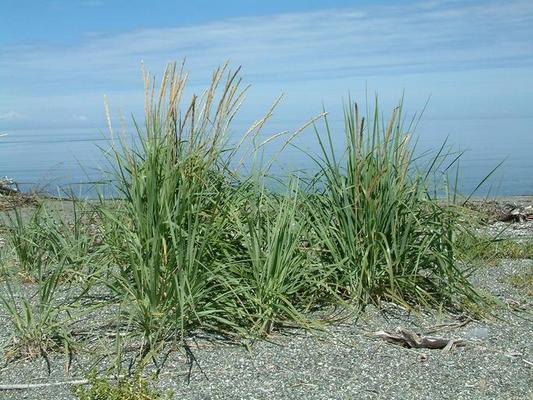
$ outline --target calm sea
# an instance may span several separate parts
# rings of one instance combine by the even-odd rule
[[[446,138],[453,151],[464,151],[460,164],[460,190],[468,195],[497,164],[504,162],[489,180],[477,193],[481,195],[533,195],[533,118],[489,119],[423,120],[417,128],[418,141],[417,153],[438,149]],[[20,183],[23,188],[36,187],[58,194],[58,188],[74,187],[76,194],[89,195],[94,194],[94,188],[90,183],[102,179],[102,170],[109,167],[98,147],[107,148],[110,144],[100,128],[62,129],[7,130],[7,136],[0,138],[0,177],[6,176]],[[315,165],[304,153],[293,147],[288,147],[278,158],[277,164],[278,172],[298,169],[312,171]],[[312,132],[303,132],[295,143],[310,152],[317,151]],[[335,142],[339,147],[343,139],[340,123],[334,124]],[[279,129],[274,125],[269,126],[264,137],[281,129],[283,124],[279,124]],[[275,144],[267,153],[275,153]]]

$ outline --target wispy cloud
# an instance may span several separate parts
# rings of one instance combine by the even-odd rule
[[[86,122],[88,121],[88,117],[84,115],[73,114],[72,117],[74,120],[82,122]]]
[[[14,121],[23,119],[23,116],[19,113],[15,111],[7,111],[9,112],[1,113],[0,114],[0,121]]]
[[[159,67],[168,61],[187,57],[189,69],[194,70],[194,77],[208,77],[213,67],[228,59],[243,66],[250,82],[285,83],[288,92],[295,81],[310,81],[365,79],[369,76],[389,77],[410,74],[427,74],[508,68],[533,67],[533,2],[524,0],[469,2],[452,0],[340,9],[231,19],[187,26],[142,29],[109,37],[89,36],[79,45],[70,47],[28,46],[8,46],[1,48],[0,75],[11,77],[2,84],[6,94],[0,96],[8,96],[19,104],[26,98],[58,97],[78,95],[92,98],[105,92],[126,92],[138,87],[139,65],[141,58],[149,68]]]

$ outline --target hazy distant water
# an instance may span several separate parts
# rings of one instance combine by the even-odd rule
[[[461,191],[468,194],[501,160],[506,161],[478,194],[490,193],[497,195],[514,195],[533,194],[533,118],[502,119],[423,120],[418,127],[417,132],[419,138],[418,151],[438,148],[446,138],[453,149],[466,151],[461,160]],[[101,171],[108,165],[97,146],[106,148],[110,145],[99,128],[65,129],[40,129],[7,131],[8,136],[0,138],[0,176],[7,176],[26,186],[37,185],[54,192],[56,187],[64,187],[73,183],[80,194],[90,194],[93,189],[91,185],[76,186],[77,184],[96,181],[102,178]],[[287,148],[278,160],[278,172],[300,169],[311,171],[314,167],[313,162],[304,154],[293,148]],[[302,134],[296,144],[311,151],[315,150],[313,134],[310,130]],[[339,147],[343,139],[339,123],[332,123],[336,134],[336,143]],[[267,128],[265,136],[270,132],[275,132],[287,128],[281,124],[273,124]]]

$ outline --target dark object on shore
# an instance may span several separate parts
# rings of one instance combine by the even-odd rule
[[[394,333],[383,331],[379,331],[374,334],[375,336],[379,337],[388,342],[410,348],[442,349],[448,351],[459,345],[463,344],[462,340],[440,338],[440,337],[421,336],[405,328],[397,327]]]
[[[526,206],[528,207],[521,206],[517,206],[510,204],[506,204],[505,207],[506,211],[500,216],[499,220],[503,222],[524,222],[529,219],[529,220],[533,220],[533,206]]]
[[[10,179],[6,178],[2,178],[0,181],[0,210],[7,210],[12,209],[16,207],[27,206],[31,206],[37,204],[38,200],[38,196],[34,194],[30,194],[21,192],[18,188],[16,183]]]

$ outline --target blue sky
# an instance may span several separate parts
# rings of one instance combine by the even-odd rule
[[[252,84],[243,118],[258,118],[272,101],[283,92],[285,97],[277,112],[279,121],[302,122],[320,111],[323,102],[329,108],[338,108],[343,97],[363,98],[366,91],[378,93],[386,105],[392,105],[404,92],[410,109],[420,109],[430,94],[432,98],[426,119],[533,117],[533,2],[520,0],[496,1],[458,1],[454,0],[418,1],[238,1],[40,0],[0,0],[0,130],[46,127],[103,127],[103,95],[108,95],[112,108],[127,113],[141,113],[142,107],[141,59],[149,70],[159,73],[168,61],[186,58],[193,90],[201,90],[213,68],[227,60],[234,66],[242,65],[245,82]]]

